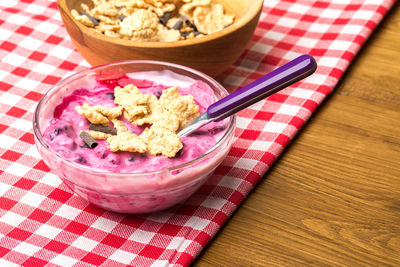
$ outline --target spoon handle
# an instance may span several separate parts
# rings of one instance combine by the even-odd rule
[[[312,74],[316,69],[317,65],[315,59],[310,55],[302,55],[297,58],[278,68],[227,96],[209,106],[207,110],[208,117],[216,121],[221,120],[273,94]]]

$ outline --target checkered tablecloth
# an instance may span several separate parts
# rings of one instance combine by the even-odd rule
[[[392,0],[324,0],[320,1],[302,0],[266,0],[259,23],[251,42],[238,61],[219,78],[229,90],[237,89],[302,54],[312,54],[316,59],[319,67],[314,75],[254,105],[239,113],[234,145],[227,157],[204,186],[186,202],[163,212],[138,216],[116,214],[97,208],[71,192],[42,161],[35,147],[32,129],[32,115],[37,102],[48,89],[62,78],[89,66],[75,50],[62,24],[55,1],[43,0],[0,0],[0,266],[40,266],[45,264],[68,266],[76,264],[80,266],[163,266],[167,265],[188,266],[223,225],[228,218],[257,183],[286,146],[334,87],[360,48],[393,4]]]

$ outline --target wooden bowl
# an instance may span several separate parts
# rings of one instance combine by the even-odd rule
[[[225,8],[228,13],[235,14],[236,18],[234,23],[221,31],[201,37],[187,40],[168,42],[139,42],[106,36],[95,31],[87,27],[73,19],[70,10],[75,9],[79,10],[81,2],[90,3],[90,0],[59,0],[57,1],[63,22],[76,48],[85,59],[93,66],[114,62],[128,60],[157,60],[175,63],[194,68],[207,74],[214,77],[221,73],[234,63],[244,50],[251,38],[257,25],[263,4],[263,0],[218,0]]]

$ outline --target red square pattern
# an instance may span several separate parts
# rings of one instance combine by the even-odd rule
[[[42,15],[34,15],[33,18],[34,19],[41,21],[44,21],[49,19],[49,17]]]
[[[260,178],[260,174],[259,174],[256,172],[252,170],[246,175],[245,180],[250,183],[254,186],[255,186],[257,182],[258,182]]]
[[[184,252],[183,251],[177,260],[176,263],[179,264],[183,266],[189,266],[189,265],[193,260],[194,259],[193,256],[188,253]]]
[[[35,209],[29,216],[28,218],[36,221],[44,223],[48,221],[53,215],[53,214],[43,210],[39,209]]]
[[[22,156],[22,154],[11,150],[8,150],[0,156],[1,158],[11,161],[15,162],[16,161]]]
[[[273,162],[274,162],[276,158],[273,154],[269,152],[265,152],[260,160],[260,161],[265,163],[269,166],[271,166]]]
[[[31,257],[27,259],[22,265],[23,266],[45,266],[49,263],[45,260],[34,257]]]
[[[211,238],[212,237],[208,234],[204,232],[199,232],[195,238],[194,241],[198,242],[199,244],[203,244],[208,243]],[[222,224],[222,223],[220,219],[216,219],[215,222],[220,225]],[[225,216],[225,220],[227,218],[226,214]]]
[[[89,227],[89,226],[83,224],[78,222],[72,221],[63,229],[65,230],[74,233],[78,235],[81,235],[86,232]]]
[[[164,251],[162,248],[151,245],[146,245],[143,249],[139,254],[139,255],[153,259],[157,259],[161,256]]]
[[[38,51],[34,51],[29,57],[31,59],[37,61],[42,61],[47,55],[44,53]]]
[[[67,61],[63,61],[62,65],[61,63],[59,67],[63,69],[70,70],[74,70],[78,65],[74,63]]]
[[[36,169],[41,170],[45,172],[49,172],[50,170],[50,168],[41,160],[33,167]]]
[[[284,147],[290,142],[290,139],[287,135],[281,134],[276,138],[275,142],[278,143]]]
[[[10,253],[10,249],[6,248],[0,246],[0,257],[4,257],[9,251]]]
[[[23,141],[30,144],[35,144],[34,137],[35,136],[31,133],[28,132],[24,134],[19,140]]]
[[[89,205],[85,207],[84,211],[92,214],[98,216],[100,216],[106,212],[105,210],[101,208],[94,205]]]
[[[7,128],[8,130],[8,126],[4,125],[5,124],[0,124],[0,133],[3,133]]]
[[[47,196],[50,198],[60,202],[64,203],[71,198],[72,195],[73,194],[62,190],[58,188],[56,188]]]
[[[58,10],[57,5],[57,3],[56,2],[52,2],[47,6],[50,8]]]
[[[274,115],[274,113],[273,112],[259,111],[258,111],[254,117],[255,120],[267,121],[271,119]]]
[[[55,240],[52,240],[44,246],[45,249],[56,252],[57,253],[61,253],[70,246],[66,244]]]
[[[240,137],[240,138],[250,140],[256,140],[261,133],[261,131],[251,130],[247,129],[245,130],[244,130]]]
[[[50,75],[49,75],[41,82],[52,85],[56,84],[60,79],[61,81],[61,78],[59,77],[54,76]]]
[[[11,210],[18,202],[8,198],[1,196],[0,197],[0,209],[7,210]]]
[[[20,67],[18,67],[14,69],[11,73],[21,77],[23,77],[27,76],[27,75],[30,71],[27,69]]]
[[[176,236],[182,228],[182,226],[174,225],[175,224],[164,223],[162,227],[159,229],[158,233],[159,233],[172,236]]]
[[[35,101],[39,101],[42,97],[43,95],[39,93],[32,91],[29,92],[29,93],[25,95],[25,98]]]
[[[33,29],[25,26],[23,26],[19,27],[16,31],[17,32],[24,35],[30,35],[33,31]]]
[[[126,239],[113,234],[109,234],[100,242],[102,243],[112,247],[119,248],[126,242]]]
[[[0,49],[10,52],[12,52],[17,46],[16,44],[8,42],[9,41],[5,41],[0,45]]]
[[[105,262],[108,259],[106,258],[101,256],[93,253],[89,253],[82,258],[82,261],[92,264],[95,266],[98,266]]]
[[[34,186],[38,183],[37,182],[26,178],[22,177],[14,184],[14,186],[25,190],[29,190]]]
[[[21,118],[27,111],[23,109],[16,107],[12,107],[6,114],[14,117]]]
[[[58,44],[62,41],[62,38],[58,37],[54,35],[50,35],[45,41],[45,42],[57,45]]]
[[[7,235],[9,237],[22,241],[24,241],[32,235],[32,233],[18,228],[14,228],[14,229],[10,231]]]

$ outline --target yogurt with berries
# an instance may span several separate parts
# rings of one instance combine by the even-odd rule
[[[78,88],[69,95],[64,97],[61,103],[55,107],[54,116],[43,133],[43,137],[52,149],[66,159],[84,165],[97,169],[106,171],[128,173],[155,171],[168,167],[172,167],[194,159],[208,151],[217,141],[216,134],[224,131],[226,126],[216,123],[209,124],[196,134],[181,138],[182,147],[174,157],[166,157],[161,155],[153,156],[146,153],[124,152],[111,152],[106,140],[97,140],[97,145],[93,148],[88,147],[79,136],[80,131],[89,129],[90,123],[86,118],[78,114],[75,110],[77,106],[87,103],[91,106],[100,105],[106,107],[115,107],[114,98],[114,90],[116,86],[122,87],[128,84],[133,84],[144,94],[150,94],[159,98],[164,90],[172,86],[178,86],[178,90],[181,95],[196,94],[195,102],[199,107],[200,113],[204,112],[208,106],[215,101],[212,90],[201,81],[190,80],[183,76],[178,80],[170,72],[149,72],[136,74],[129,77],[125,75],[117,79],[106,79],[98,80],[94,88]],[[121,116],[123,122],[130,132],[140,135],[147,126],[139,126],[131,123],[125,118]],[[159,77],[162,82],[152,81],[150,77]]]
[[[187,198],[204,182],[206,177],[218,166],[227,153],[230,145],[232,132],[232,117],[219,122],[210,123],[191,135],[180,138],[183,147],[172,157],[125,151],[111,152],[107,139],[97,140],[96,146],[90,148],[82,139],[79,133],[88,130],[91,124],[87,119],[76,112],[76,106],[86,103],[92,106],[99,105],[111,108],[115,107],[114,98],[114,90],[116,86],[123,87],[129,84],[134,84],[141,93],[151,95],[160,98],[163,91],[175,85],[182,96],[192,95],[199,108],[199,113],[205,112],[208,106],[217,100],[213,89],[205,82],[167,70],[129,73],[115,71],[99,72],[88,82],[78,83],[67,88],[68,93],[60,93],[51,99],[43,99],[48,103],[40,103],[38,109],[46,105],[45,122],[41,122],[42,134],[37,142],[37,146],[45,161],[74,191],[91,202],[106,209],[119,212],[132,213],[142,213],[155,211],[169,207]],[[121,120],[130,132],[140,135],[150,125],[136,125],[128,121],[125,117],[121,116]],[[35,120],[40,115],[38,110],[35,114]],[[229,139],[225,136],[230,133]],[[47,148],[42,147],[43,142]],[[224,144],[219,145],[223,140]]]

